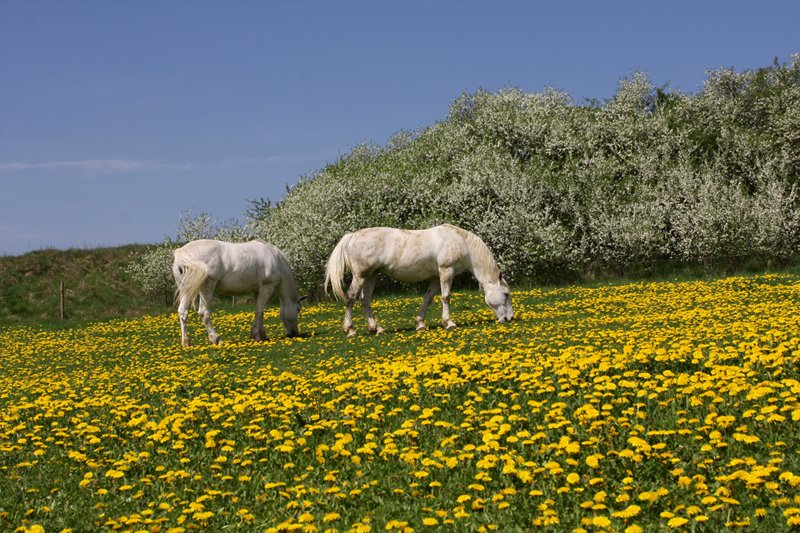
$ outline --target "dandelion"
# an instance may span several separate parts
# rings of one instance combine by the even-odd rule
[[[669,520],[667,524],[669,527],[674,529],[679,528],[683,526],[689,522],[689,520],[685,518],[681,517],[674,517]]]
[[[633,436],[628,439],[628,443],[636,449],[636,450],[641,451],[646,453],[651,452],[652,448],[645,440],[638,437]]]
[[[760,438],[756,436],[742,433],[734,433],[733,437],[736,441],[745,443],[752,444],[760,442]]]
[[[600,454],[592,454],[585,459],[586,464],[592,468],[598,468],[600,464],[600,460],[604,457]]]
[[[612,516],[616,518],[625,518],[625,519],[634,517],[638,515],[641,511],[641,507],[637,505],[631,505],[620,511],[613,512]]]

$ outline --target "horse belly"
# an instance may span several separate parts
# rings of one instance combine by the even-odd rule
[[[416,283],[428,280],[438,276],[438,268],[435,261],[424,261],[414,264],[385,266],[382,270],[388,276],[398,281],[405,283]]]
[[[224,275],[218,282],[216,288],[216,292],[221,295],[229,295],[227,296],[238,295],[251,294],[257,291],[260,281],[258,277],[254,274],[248,274],[238,273],[235,275]]]

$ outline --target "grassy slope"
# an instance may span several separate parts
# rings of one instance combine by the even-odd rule
[[[68,322],[76,321],[99,320],[123,316],[129,317],[163,311],[166,307],[162,301],[158,301],[142,292],[125,271],[127,265],[148,249],[142,245],[128,245],[121,247],[61,250],[47,249],[33,252],[20,256],[0,257],[0,324],[30,324],[59,321],[59,283],[63,281],[66,293],[66,317]]]

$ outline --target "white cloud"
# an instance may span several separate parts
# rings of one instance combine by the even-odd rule
[[[286,156],[276,155],[264,157],[251,157],[231,158],[222,160],[219,164],[220,169],[227,169],[239,166],[246,166],[263,164],[268,163],[282,162],[288,159]]]
[[[159,161],[122,159],[92,159],[90,160],[52,161],[36,163],[14,162],[0,162],[0,171],[48,170],[71,169],[94,173],[125,173],[159,171],[165,170],[186,171],[195,168],[195,164],[185,163],[167,163]]]
[[[30,168],[30,165],[24,163],[16,162],[12,162],[8,163],[0,163],[0,170],[24,170]]]

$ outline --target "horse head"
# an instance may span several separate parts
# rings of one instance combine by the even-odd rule
[[[514,318],[514,314],[512,306],[509,285],[500,273],[497,282],[484,283],[485,300],[486,304],[491,307],[499,323],[505,323],[509,322]]]
[[[299,335],[298,321],[299,313],[302,307],[301,302],[309,297],[307,295],[288,302],[281,302],[280,317],[285,329],[286,335],[287,337],[292,338]]]

